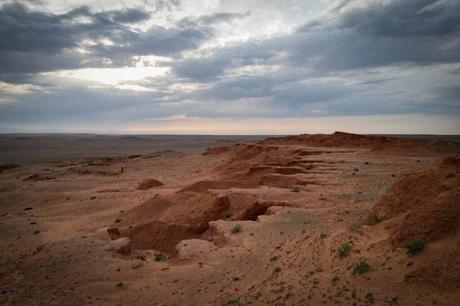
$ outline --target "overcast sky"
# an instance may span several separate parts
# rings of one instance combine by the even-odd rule
[[[204,0],[56,0],[0,1],[0,132],[168,133],[185,134],[280,134],[342,130],[361,133],[425,133],[460,134],[460,0],[384,0],[380,1],[358,0]]]

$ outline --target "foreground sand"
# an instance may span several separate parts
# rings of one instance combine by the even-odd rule
[[[452,158],[440,166],[442,160],[459,152],[456,146],[407,140],[389,141],[374,137],[337,133],[330,136],[299,136],[209,149],[203,154],[186,154],[170,151],[119,158],[99,158],[1,169],[0,182],[0,304],[6,305],[338,305],[457,305],[460,298],[460,243],[458,227],[458,159]],[[428,186],[419,191],[410,183],[433,174],[440,180],[436,193]],[[405,240],[418,238],[426,241],[425,249],[419,254],[409,255],[404,247]],[[430,199],[423,207],[434,211],[427,216],[420,216],[414,206],[426,198]],[[409,193],[408,199],[416,199],[410,208],[402,210],[403,193]],[[368,263],[369,270],[358,274],[353,267],[362,260]],[[340,257],[336,249],[346,243],[352,247],[347,255]],[[431,208],[431,195],[441,207]],[[418,200],[416,193],[431,192]],[[407,179],[403,174],[411,172],[414,177]],[[446,202],[454,209],[445,212]],[[431,221],[432,214],[440,217]]]

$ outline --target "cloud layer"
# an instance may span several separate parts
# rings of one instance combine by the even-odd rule
[[[311,117],[415,114],[460,116],[460,0],[358,1],[335,1],[321,6],[293,0],[286,2],[285,9],[279,9],[275,2],[254,1],[250,3],[228,2],[203,2],[200,7],[194,1],[158,0],[136,3],[132,6],[97,7],[92,0],[74,8],[43,1],[39,6],[30,1],[3,1],[0,7],[0,95],[0,129],[7,131],[26,123],[33,123],[44,127],[73,122],[140,122],[185,114],[190,117],[219,119],[292,118]],[[112,70],[121,81],[109,82],[102,77],[99,83],[83,74],[89,67],[110,76]]]

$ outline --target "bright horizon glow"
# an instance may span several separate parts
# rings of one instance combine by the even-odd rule
[[[391,134],[460,135],[460,124],[456,116],[442,115],[423,115],[419,114],[401,115],[344,116],[297,118],[265,118],[251,119],[229,118],[220,119],[187,117],[184,113],[159,119],[153,119],[149,122],[141,124],[135,123],[122,123],[118,122],[84,125],[73,124],[75,128],[67,129],[63,128],[58,124],[55,128],[43,129],[37,126],[30,126],[24,130],[16,129],[8,130],[12,133],[27,133],[27,131],[33,130],[38,133],[87,133],[112,135],[126,134],[191,135],[282,135],[305,134],[328,134],[338,131],[361,134]]]

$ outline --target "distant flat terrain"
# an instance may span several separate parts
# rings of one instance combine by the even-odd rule
[[[227,145],[242,141],[260,140],[266,136],[232,136],[192,135],[188,136],[182,135],[106,135],[84,134],[0,134],[0,164],[31,164],[53,162],[91,157],[124,156],[135,154],[145,154],[165,150],[172,150],[187,153],[200,153],[209,147]]]
[[[0,134],[0,164],[15,164],[26,165],[96,157],[109,157],[126,156],[138,154],[146,154],[166,150],[172,150],[187,153],[200,153],[209,147],[230,145],[237,142],[258,141],[270,135],[150,135],[114,135],[80,134],[18,134]],[[460,143],[460,135],[384,135],[392,137],[415,138],[436,141],[445,141],[455,143]]]

